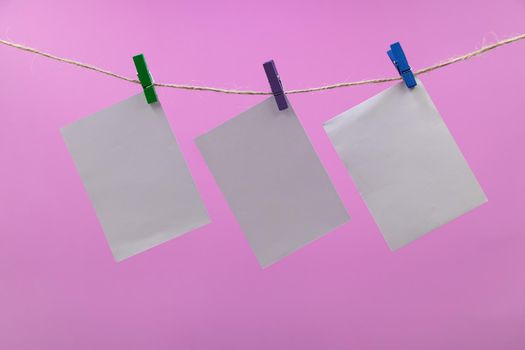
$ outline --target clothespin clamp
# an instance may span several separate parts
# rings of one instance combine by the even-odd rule
[[[414,75],[411,70],[403,50],[399,42],[397,42],[391,45],[390,44],[390,49],[387,53],[389,57],[402,77],[405,83],[408,88],[414,88],[417,84]]]
[[[287,109],[288,107],[282,84],[275,65],[274,60],[269,61],[264,63],[263,66],[266,74],[273,94],[277,103],[278,109],[281,110]]]
[[[138,78],[143,88],[146,99],[149,104],[156,102],[158,102],[158,98],[153,84],[153,80],[148,68],[143,54],[140,54],[133,57],[133,59],[137,72]]]

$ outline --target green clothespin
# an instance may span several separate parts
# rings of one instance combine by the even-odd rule
[[[140,54],[133,57],[133,60],[138,74],[138,78],[143,88],[146,99],[149,104],[156,102],[158,102],[158,98],[153,84],[153,80],[150,74],[143,54]]]

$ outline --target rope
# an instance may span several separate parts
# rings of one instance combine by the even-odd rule
[[[1,44],[48,58],[57,61],[94,71],[119,79],[136,84],[140,84],[139,80],[123,76],[101,68],[69,59],[61,57],[26,46],[8,41],[0,39]],[[467,60],[502,46],[525,39],[525,34],[521,34],[483,47],[477,50],[471,52],[422,69],[416,70],[413,75],[420,75],[463,61]],[[241,90],[217,88],[215,87],[186,85],[182,84],[164,83],[154,82],[153,86],[179,89],[201,91],[208,91],[228,94],[251,95],[271,95],[273,92],[263,91]],[[295,94],[329,90],[339,88],[370,84],[375,84],[393,81],[401,80],[401,77],[391,77],[350,82],[343,82],[324,86],[290,90],[285,91],[286,94]]]

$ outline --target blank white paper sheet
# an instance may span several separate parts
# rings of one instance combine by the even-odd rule
[[[390,248],[394,250],[404,246],[432,230],[452,220],[485,202],[486,198],[483,192],[422,83],[417,79],[418,86],[409,90],[403,82],[399,83],[325,123],[324,127],[338,154],[346,166],[363,199],[379,227]]]
[[[197,144],[243,231],[261,266],[265,267],[348,221],[349,217],[339,197],[331,183],[290,104],[288,109],[279,112],[273,96],[196,139]]]
[[[172,132],[160,103],[147,104],[145,96],[141,93],[63,128],[62,133],[67,146],[93,205],[115,259],[120,261],[208,223],[209,218]]]

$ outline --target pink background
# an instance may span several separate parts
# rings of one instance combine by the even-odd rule
[[[525,122],[523,88],[525,77],[525,42],[520,42],[421,77],[489,198],[488,203],[395,253],[390,252],[322,128],[322,123],[392,84],[349,88],[289,97],[352,218],[350,222],[266,270],[261,269],[192,140],[264,98],[158,89],[160,98],[212,218],[212,224],[118,264],[114,262],[100,226],[58,129],[140,91],[139,86],[1,46],[0,165],[0,349],[13,349],[525,349],[525,222],[523,214],[525,167],[523,163]],[[287,89],[338,82],[396,75],[385,52],[391,42],[400,40],[413,67],[420,68],[524,31],[524,0],[476,1],[321,1],[316,6],[307,1],[163,1],[4,1],[0,1],[0,37],[131,76],[135,75],[131,56],[143,52],[157,81],[199,84],[230,88],[269,89],[261,63],[273,57]]]

